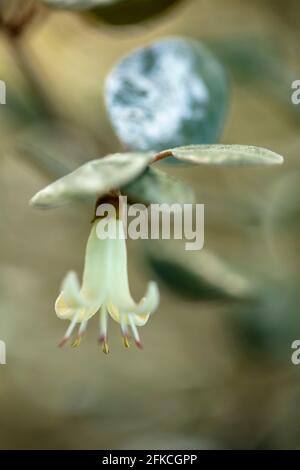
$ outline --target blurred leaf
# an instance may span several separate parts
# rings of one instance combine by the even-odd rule
[[[159,204],[166,203],[168,204],[177,203],[181,204],[194,203],[194,195],[192,190],[188,185],[173,177],[155,168],[148,167],[144,173],[137,179],[122,188],[122,193],[126,194],[131,202],[137,202],[145,204]]]
[[[106,194],[112,189],[116,189],[133,180],[145,169],[153,157],[153,154],[141,153],[122,153],[118,154],[112,154],[100,159],[90,161],[83,165],[73,172],[59,179],[37,193],[31,200],[31,205],[41,209],[48,209],[57,207],[74,201],[83,199],[96,198]]]
[[[274,230],[285,231],[295,230],[295,235],[299,236],[300,228],[300,173],[297,171],[292,173],[286,174],[279,178],[272,187],[271,194],[271,204],[268,205],[269,210],[268,215],[269,222]]]
[[[37,9],[37,0],[0,0],[0,27],[1,24],[10,29],[11,32],[18,33],[27,23],[31,21]]]
[[[168,241],[168,243],[157,242],[159,247],[155,243],[147,255],[150,265],[155,272],[166,284],[173,291],[185,297],[195,300],[215,300],[238,299],[244,299],[252,296],[254,292],[254,286],[251,282],[214,254],[205,249],[198,251],[185,251],[183,243],[178,244]]]
[[[264,284],[264,291],[257,299],[245,304],[238,306],[232,313],[232,321],[231,325],[237,341],[241,348],[251,359],[256,360],[280,361],[285,364],[289,364],[291,360],[291,344],[297,337],[297,331],[300,331],[299,300],[298,288],[295,289],[295,286],[283,284]]]
[[[108,5],[116,3],[121,3],[127,0],[40,0],[43,2],[49,5],[54,6],[58,8],[74,10],[84,10],[94,8],[92,7],[103,6]]]
[[[219,59],[230,71],[236,78],[242,81],[273,80],[275,70],[277,76],[277,68],[273,66],[283,58],[280,52],[281,43],[274,37],[270,38],[266,37],[241,36],[230,38],[222,38],[222,40],[207,40],[209,46]]]
[[[40,122],[48,117],[45,112],[44,107],[40,103],[37,97],[32,93],[28,90],[22,90],[22,94],[12,88],[7,89],[7,102],[5,107],[3,107],[3,113],[7,113],[16,123],[31,125],[36,122]]]
[[[223,165],[237,166],[250,165],[265,165],[265,166],[278,164],[282,164],[284,160],[282,156],[274,152],[264,148],[242,145],[190,145],[169,150],[170,155],[182,161],[196,164]]]
[[[121,141],[130,149],[147,151],[152,149],[158,151],[176,146],[200,143],[212,143],[218,139],[223,126],[228,104],[228,86],[224,70],[212,54],[199,42],[193,40],[180,38],[169,38],[143,48],[138,49],[120,61],[112,71],[108,77],[106,85],[106,105],[113,125]]]
[[[114,25],[121,25],[134,24],[142,21],[157,15],[171,7],[174,4],[184,0],[41,0],[46,4],[60,8],[82,11],[88,10],[87,14],[93,19],[102,21]]]
[[[81,130],[74,126],[60,122],[55,123],[51,122],[43,122],[43,124],[33,126],[18,135],[17,139],[9,143],[8,152],[14,152],[17,156],[27,160],[44,173],[53,178],[58,178],[72,171],[87,160],[87,154],[91,155],[95,155],[97,151],[97,144]]]
[[[158,15],[167,10],[176,4],[184,0],[125,0],[106,5],[100,8],[96,8],[91,11],[91,17],[95,19],[99,19],[107,23],[114,25],[126,25],[138,23]]]
[[[277,273],[281,276],[287,276],[293,279],[300,279],[300,273],[299,269],[300,259],[300,174],[298,170],[296,172],[283,175],[273,186],[271,190],[269,200],[265,212],[264,223],[265,229],[273,256],[278,264],[278,268]]]
[[[292,68],[284,54],[284,49],[280,40],[276,37],[243,37],[239,36],[231,39],[213,40],[207,41],[212,50],[223,64],[239,82],[248,84],[254,82],[256,89],[260,88],[262,92],[272,96],[299,120],[300,114],[300,107],[293,104],[291,98],[291,85],[300,72]]]

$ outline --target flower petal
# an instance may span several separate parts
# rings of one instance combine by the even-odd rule
[[[63,281],[62,286],[62,292],[63,290],[65,300],[70,307],[78,308],[81,304],[83,307],[86,303],[82,297],[81,296],[80,291],[80,287],[77,275],[74,271],[69,271],[71,272],[68,272]]]
[[[155,311],[159,303],[159,291],[155,282],[150,282],[148,286],[146,294],[138,305],[131,296],[128,279],[127,260],[127,252],[123,226],[121,220],[116,220],[116,233],[119,234],[118,238],[112,241],[111,247],[113,264],[110,271],[111,280],[109,287],[109,298],[107,301],[107,306],[110,314],[114,320],[120,323],[120,314],[125,315],[131,315],[134,319],[136,326],[142,326],[147,322],[149,315]]]
[[[146,294],[144,298],[142,299],[134,313],[135,313],[137,317],[141,317],[141,318],[145,315],[150,313],[151,315],[156,310],[159,304],[160,299],[159,290],[157,285],[154,281],[150,281],[148,285]]]
[[[127,256],[127,250],[123,225],[122,220],[115,220],[117,238],[113,240],[111,245],[112,251],[111,281],[109,287],[109,297],[112,303],[124,313],[129,313],[135,310],[137,306],[131,295],[129,285],[128,279]]]
[[[110,245],[112,241],[110,239],[100,240],[96,235],[97,223],[94,223],[87,244],[82,286],[79,291],[79,285],[75,272],[68,273],[63,283],[62,291],[55,304],[55,309],[59,318],[72,319],[77,311],[80,310],[78,317],[78,322],[87,320],[96,313],[104,302],[107,296],[109,276],[111,262],[110,258],[111,252]]]

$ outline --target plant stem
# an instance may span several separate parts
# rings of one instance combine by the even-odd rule
[[[156,154],[151,163],[155,163],[168,157],[172,157],[173,155],[172,151],[170,150],[165,150]]]

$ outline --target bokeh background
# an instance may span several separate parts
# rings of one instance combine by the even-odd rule
[[[292,449],[300,447],[300,368],[291,363],[291,342],[300,337],[299,287],[300,191],[299,139],[300,107],[291,104],[291,82],[300,78],[299,49],[300,4],[295,0],[185,0],[152,20],[129,26],[113,26],[88,19],[74,13],[41,9],[28,25],[20,40],[7,36],[3,27],[0,38],[0,78],[7,82],[7,105],[0,107],[0,336],[7,344],[7,364],[0,367],[0,445],[2,449],[223,449]],[[230,107],[221,141],[225,143],[251,144],[270,148],[285,156],[285,166],[273,169],[199,167],[191,169],[168,165],[166,170],[191,184],[197,195],[197,201],[205,204],[205,249],[199,254],[185,252],[172,245],[129,242],[130,280],[133,293],[138,299],[150,277],[158,280],[161,291],[161,305],[147,326],[141,330],[145,350],[123,349],[117,325],[110,324],[110,356],[103,355],[97,343],[97,319],[90,323],[87,337],[78,349],[56,347],[67,326],[54,314],[54,303],[63,277],[70,268],[81,272],[92,208],[81,204],[46,212],[33,211],[27,204],[33,194],[51,181],[65,162],[79,162],[123,149],[108,120],[103,97],[103,86],[106,75],[117,60],[132,49],[170,35],[187,36],[201,40],[213,50],[229,72],[231,87]],[[45,112],[52,117],[52,125],[44,123]]]

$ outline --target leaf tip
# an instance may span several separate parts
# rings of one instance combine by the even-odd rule
[[[30,207],[38,209],[47,209],[51,207],[52,207],[46,195],[44,190],[42,190],[38,192],[30,199],[29,204]]]

